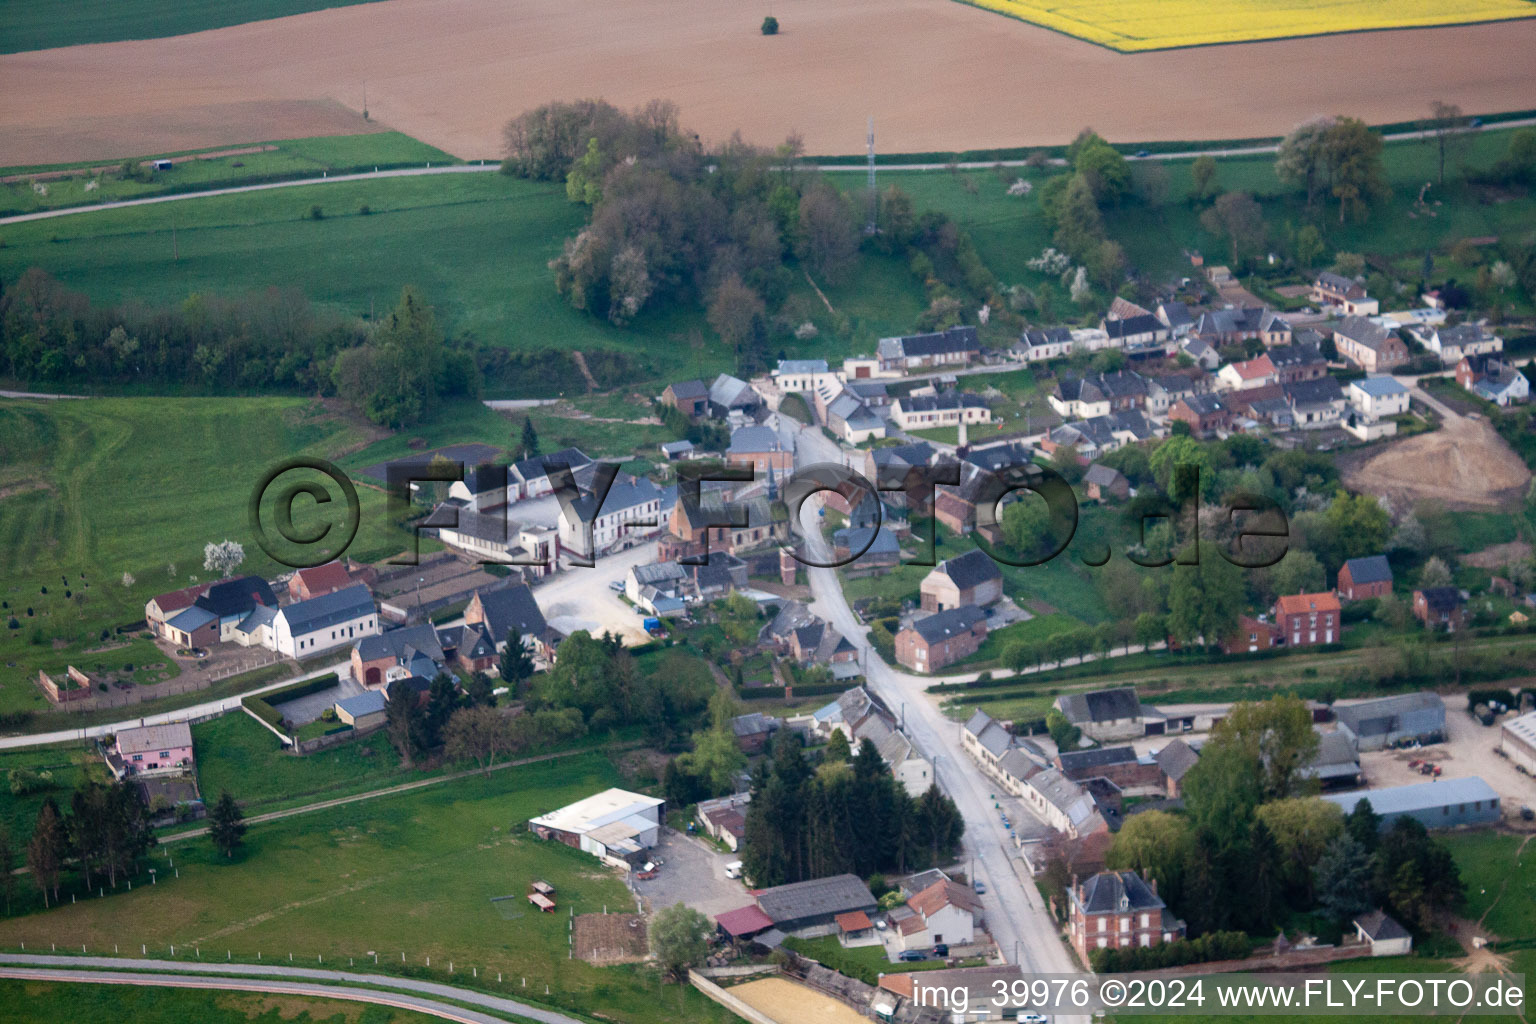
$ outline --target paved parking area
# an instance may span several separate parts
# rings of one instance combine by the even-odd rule
[[[332,706],[335,702],[364,692],[365,688],[347,676],[339,679],[337,685],[318,692],[288,701],[276,706],[277,710],[296,727],[309,723],[319,718],[323,712]]]
[[[709,917],[747,905],[752,901],[741,881],[725,878],[725,865],[740,858],[736,854],[715,852],[700,842],[670,829],[663,829],[661,842],[651,853],[663,861],[656,879],[646,881],[631,879],[631,886],[647,903],[652,912],[677,903],[685,903]]]
[[[1517,815],[1520,805],[1536,806],[1536,778],[1518,773],[1510,762],[1495,752],[1501,737],[1500,724],[1512,716],[1504,716],[1491,727],[1483,726],[1464,711],[1464,700],[1458,695],[1447,698],[1446,721],[1448,737],[1446,742],[1412,750],[1386,750],[1361,753],[1361,763],[1368,786],[1376,788],[1426,782],[1430,778],[1407,766],[1411,760],[1424,759],[1442,767],[1442,778],[1482,777],[1500,796],[1506,817]]]

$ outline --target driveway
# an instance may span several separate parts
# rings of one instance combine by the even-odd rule
[[[677,903],[684,903],[709,917],[745,906],[752,901],[742,881],[725,878],[725,865],[740,858],[736,853],[718,853],[702,841],[664,827],[660,844],[651,853],[663,861],[656,878],[651,880],[630,879],[631,888],[646,901],[652,912]]]
[[[1506,816],[1517,814],[1521,805],[1536,806],[1536,778],[1518,773],[1509,761],[1494,752],[1500,741],[1502,722],[1513,716],[1504,716],[1487,728],[1466,713],[1463,699],[1457,694],[1449,698],[1446,711],[1447,742],[1414,750],[1386,750],[1361,753],[1361,764],[1369,788],[1378,788],[1426,782],[1430,778],[1407,766],[1410,760],[1427,760],[1442,768],[1442,779],[1480,776],[1500,795]]]
[[[610,589],[610,583],[623,581],[631,567],[655,561],[657,544],[653,541],[597,560],[592,568],[569,566],[533,586],[533,592],[545,619],[552,625],[567,632],[584,628],[595,635],[607,630],[624,638],[628,644],[642,644],[650,639],[642,627],[644,616]]]
[[[339,678],[337,685],[324,690],[288,701],[276,706],[277,710],[296,727],[307,724],[317,719],[337,701],[363,693],[365,688],[347,675]]]

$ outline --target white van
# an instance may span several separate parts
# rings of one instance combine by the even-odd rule
[[[726,864],[725,869],[726,877],[732,879],[739,879],[742,873],[743,861],[737,860]]]

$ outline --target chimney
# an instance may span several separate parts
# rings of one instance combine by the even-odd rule
[[[1148,880],[1148,884],[1151,891],[1155,897],[1158,893],[1158,887],[1156,878],[1155,877]]]
[[[791,586],[795,584],[798,567],[798,563],[793,553],[788,550],[781,549],[779,556],[779,568],[782,585]]]

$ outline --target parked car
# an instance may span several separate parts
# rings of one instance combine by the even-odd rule
[[[943,943],[937,943],[933,948],[933,953],[936,958],[947,958],[949,955],[949,948],[947,944]]]
[[[922,961],[927,959],[926,953],[920,950],[905,950],[899,954],[898,960],[908,962]]]
[[[1032,1012],[1020,1011],[1017,1017],[1018,1024],[1049,1024],[1049,1018],[1044,1015]]]
[[[979,880],[974,881],[974,889],[977,894],[985,894],[987,891],[985,883]]]

